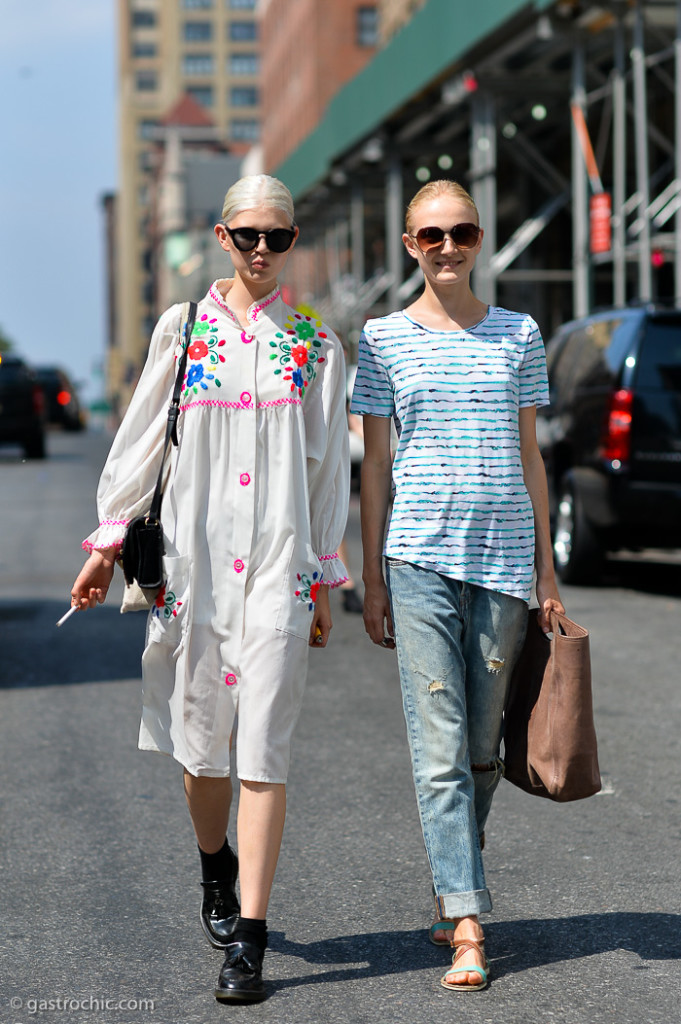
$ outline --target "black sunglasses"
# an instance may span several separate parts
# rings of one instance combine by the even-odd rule
[[[250,252],[256,248],[261,237],[265,238],[267,247],[271,252],[282,253],[288,250],[291,246],[295,237],[295,229],[276,228],[266,231],[262,231],[249,227],[241,227],[232,229],[225,225],[226,230],[237,249],[241,252]]]
[[[456,246],[461,249],[473,248],[478,242],[481,230],[479,226],[473,223],[460,223],[455,225],[448,231],[436,226],[430,226],[419,229],[415,236],[411,235],[415,240],[422,252],[426,253],[433,249],[439,248],[444,244],[445,238],[448,234]]]

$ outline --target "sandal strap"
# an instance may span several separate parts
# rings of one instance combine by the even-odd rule
[[[430,927],[431,934],[436,931],[440,930],[445,931],[454,931],[457,925],[457,921],[447,919],[434,920]]]
[[[489,969],[489,963],[485,954],[484,947],[484,938],[480,940],[470,939],[464,939],[454,945],[454,955],[452,961],[452,966],[454,969],[457,962],[463,954],[470,950],[476,952],[480,957],[484,966],[480,968],[474,965],[470,968],[456,968],[457,971],[462,972],[469,970],[484,971],[484,977],[487,978],[487,973]],[[451,973],[451,970],[446,973]]]
[[[462,973],[477,972],[483,981],[488,981],[488,970],[476,965],[470,965],[472,966],[458,968],[454,967],[450,968],[444,975],[445,980],[449,975]]]
[[[458,959],[459,956],[469,950],[473,950],[479,954],[484,961],[486,959],[484,949],[484,938],[479,940],[468,938],[455,943],[455,955],[454,960]]]

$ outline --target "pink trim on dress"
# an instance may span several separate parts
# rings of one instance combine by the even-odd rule
[[[264,298],[262,302],[250,306],[246,314],[247,320],[251,322],[256,322],[262,311],[280,296],[280,289],[277,285],[271,294]],[[209,295],[231,318],[236,326],[240,326],[239,322],[233,311],[226,303],[224,299],[214,283],[209,290]],[[242,332],[242,340],[243,342],[245,332]]]
[[[235,325],[240,326],[238,321],[235,315],[228,305],[226,304],[219,291],[213,283],[209,290],[209,295],[231,318],[235,324]]]
[[[247,319],[256,322],[258,317],[262,311],[279,297],[280,293],[280,288],[277,286],[274,291],[259,304],[257,305],[251,306],[247,312]]]
[[[349,577],[346,576],[341,579],[336,580],[332,582],[328,582],[322,578],[320,585],[327,586],[331,589],[336,588],[349,581]]]
[[[193,407],[205,406],[218,408],[241,409],[249,410],[254,408],[253,403],[246,404],[239,402],[232,402],[221,400],[216,400],[200,399],[180,406],[180,410],[184,412]],[[302,405],[301,400],[297,398],[283,398],[275,400],[262,402],[257,403],[256,408],[267,408],[288,405]]]
[[[301,405],[302,403],[299,398],[280,398],[280,399],[268,401],[260,402],[257,404],[257,408],[277,407],[287,405]]]
[[[106,550],[111,548],[118,549],[122,548],[123,541],[122,539],[110,544],[102,545],[94,544],[88,540],[84,540],[81,545],[82,549],[90,553],[95,550]]]
[[[331,560],[335,559],[339,557],[338,552],[326,555],[318,556],[319,561],[324,561]]]

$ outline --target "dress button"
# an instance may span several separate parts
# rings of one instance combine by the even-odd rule
[[[235,559],[233,567],[235,572],[240,574],[244,570],[245,566],[243,561],[240,559]]]
[[[250,483],[251,479],[250,475],[246,471],[240,475],[240,483],[242,486],[246,486]]]
[[[228,673],[225,678],[225,682],[227,686],[232,686],[237,683],[237,679],[236,675],[232,673]]]
[[[250,405],[252,401],[252,395],[245,390],[240,396],[240,402],[244,405]]]
[[[255,336],[247,334],[244,330],[241,333],[241,341],[245,344],[249,344],[253,342]]]

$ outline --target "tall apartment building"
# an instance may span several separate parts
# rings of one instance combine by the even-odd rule
[[[260,135],[259,34],[255,0],[118,0],[119,70],[119,189],[116,214],[116,332],[111,342],[108,371],[110,395],[124,406],[141,365],[157,315],[151,283],[150,207],[154,154],[160,126],[185,93],[191,95],[201,106],[215,127],[215,139],[233,154],[245,153]]]

